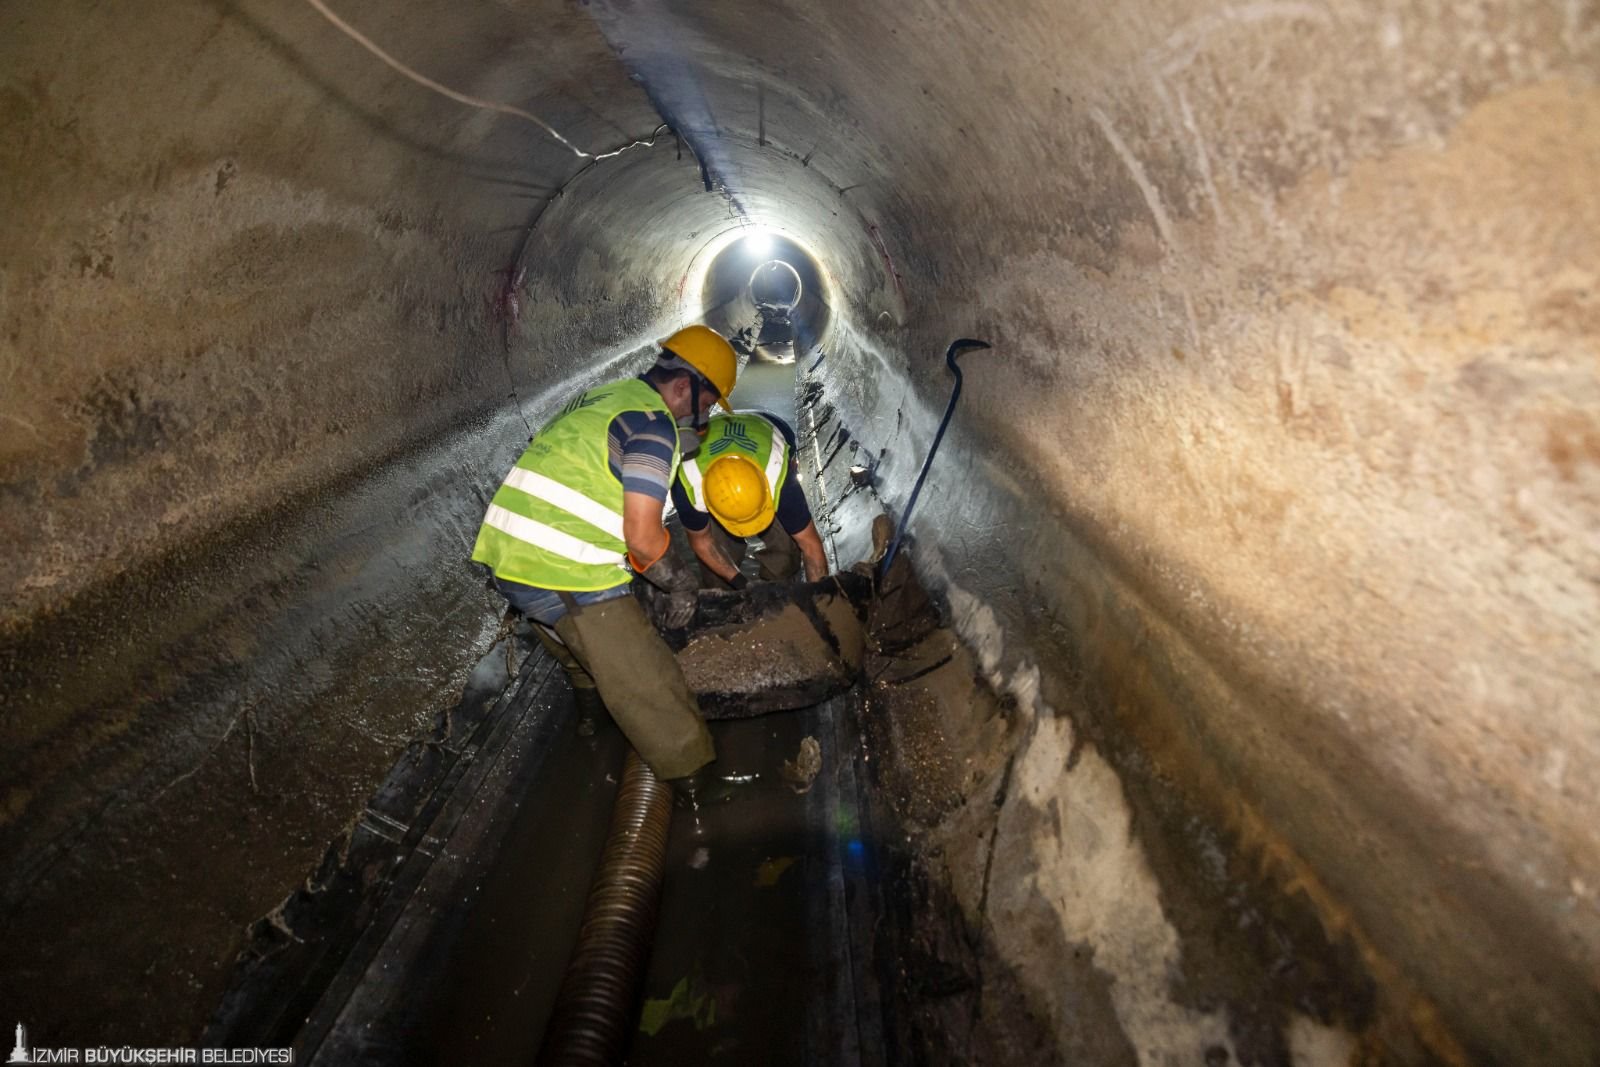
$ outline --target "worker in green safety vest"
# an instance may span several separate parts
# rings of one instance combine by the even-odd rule
[[[742,588],[748,580],[738,571],[747,551],[747,538],[755,537],[761,541],[759,577],[765,580],[789,580],[803,568],[807,581],[818,581],[829,573],[824,547],[799,480],[795,462],[795,434],[785,421],[767,412],[745,411],[713,415],[698,453],[682,464],[671,497],[692,548],[700,561],[705,585],[719,580],[734,588]]]
[[[693,791],[698,773],[715,758],[712,741],[675,657],[629,591],[635,573],[657,587],[666,599],[665,624],[674,628],[690,623],[699,583],[692,565],[670,552],[670,535],[662,523],[665,501],[687,445],[692,452],[709,421],[709,409],[733,391],[738,362],[729,342],[705,326],[689,326],[663,341],[658,361],[641,377],[595,387],[574,398],[534,437],[494,495],[477,537],[471,559],[489,567],[496,590],[539,627],[544,642],[570,672],[582,715],[596,716],[601,703],[655,774]]]

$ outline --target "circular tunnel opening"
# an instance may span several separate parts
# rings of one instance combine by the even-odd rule
[[[797,271],[787,263],[780,260],[767,260],[752,273],[749,283],[751,297],[763,313],[773,312],[787,316],[797,307],[804,293],[804,287]]]
[[[703,322],[727,336],[741,356],[759,362],[789,364],[820,349],[828,335],[833,316],[822,268],[804,246],[781,234],[759,231],[727,244],[715,256],[707,268],[702,289]]]

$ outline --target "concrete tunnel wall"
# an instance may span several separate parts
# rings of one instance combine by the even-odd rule
[[[1106,9],[1023,3],[866,7],[832,2],[670,10],[661,4],[387,3],[345,13],[399,56],[450,86],[534,110],[583,147],[612,149],[669,122],[678,133],[589,167],[530,124],[453,104],[396,77],[302,5],[200,0],[137,11],[15,2],[5,13],[0,288],[5,790],[0,831],[22,863],[6,894],[13,922],[42,887],[86,910],[141,882],[139,856],[194,877],[173,837],[197,830],[175,798],[201,778],[226,818],[206,828],[248,875],[189,915],[199,947],[160,959],[192,992],[150,1024],[168,1035],[195,1025],[240,924],[270,908],[356,807],[401,736],[458,689],[463,667],[424,672],[387,690],[340,690],[339,670],[382,646],[393,666],[423,647],[481,648],[494,619],[461,559],[484,491],[552,399],[694,315],[693,272],[710,244],[751,223],[800,239],[829,273],[838,329],[821,370],[893,503],[902,501],[947,392],[942,347],[958,334],[987,338],[917,523],[918,562],[996,682],[1039,718],[1022,757],[1038,806],[1076,795],[1072,775],[1049,759],[1067,732],[1170,781],[1363,951],[1395,1016],[1412,1020],[1434,1057],[1584,1063],[1600,1048],[1600,842],[1597,831],[1600,443],[1595,266],[1600,248],[1600,24],[1585,4],[1137,3]],[[76,917],[73,929],[24,933],[53,964],[119,984],[127,964]],[[245,771],[300,767],[335,750],[341,768],[315,804],[285,784],[275,811]],[[296,677],[255,712],[249,768],[214,757],[270,663]],[[85,874],[137,825],[153,828],[110,877]],[[1020,850],[1008,876],[1048,887],[1061,874]],[[7,987],[56,981],[28,962],[7,974]],[[330,746],[329,706],[350,716]]]

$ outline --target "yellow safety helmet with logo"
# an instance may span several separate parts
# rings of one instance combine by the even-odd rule
[[[729,342],[715,331],[703,325],[692,325],[679,330],[660,343],[665,352],[676,359],[665,359],[661,362],[667,366],[684,365],[695,370],[717,390],[722,407],[731,412],[732,408],[729,398],[737,379],[737,357]]]
[[[755,463],[741,455],[728,455],[714,461],[706,471],[704,478],[705,505],[711,514],[735,537],[748,537],[758,534],[774,521],[776,507],[765,474]]]

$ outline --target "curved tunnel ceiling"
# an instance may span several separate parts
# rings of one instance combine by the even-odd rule
[[[669,132],[592,167],[530,123],[448,100],[395,75],[304,4],[238,0],[89,6],[16,0],[0,34],[0,500],[0,628],[21,635],[145,571],[188,575],[198,543],[280,510],[319,517],[329,497],[431,442],[503,435],[508,390],[527,419],[564,383],[589,379],[700,312],[689,283],[708,244],[741,227],[767,226],[799,241],[829,273],[834,400],[885,462],[886,496],[901,504],[949,385],[940,358],[951,337],[982,336],[996,348],[972,362],[944,473],[962,485],[923,520],[925,577],[948,596],[992,680],[1031,707],[1067,708],[1080,678],[1100,723],[1193,767],[1288,870],[1428,1012],[1436,1002],[1472,1048],[1510,1056],[1548,1029],[1594,1042],[1600,942],[1598,793],[1599,472],[1600,26],[1586,5],[1265,2],[762,4],[385,0],[341,12],[398,57],[447,86],[530,110],[593,152]],[[75,767],[75,718],[13,713],[7,743],[34,767]],[[137,640],[143,609],[101,613],[93,648]],[[12,828],[51,804],[49,789],[13,788],[0,808]],[[1518,927],[1542,977],[1516,964]]]

